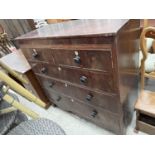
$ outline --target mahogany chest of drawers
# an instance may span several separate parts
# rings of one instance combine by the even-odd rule
[[[31,32],[17,38],[15,38],[31,66],[46,95],[50,101],[62,109],[73,113],[117,134],[125,134],[126,127],[131,121],[134,104],[137,97],[138,89],[138,79],[139,75],[138,62],[139,57],[138,52],[139,48],[140,26],[140,20],[119,20],[76,20],[58,24],[48,25],[40,29]]]

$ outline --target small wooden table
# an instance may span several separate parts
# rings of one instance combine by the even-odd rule
[[[21,50],[18,50],[5,56],[1,58],[1,61],[10,67],[14,70],[20,73],[22,73],[29,82],[28,86],[27,84],[23,84],[16,79],[15,80],[21,84],[27,89],[35,95],[41,99],[46,103],[47,103],[47,108],[50,104],[50,103],[43,91],[39,83],[31,69],[31,68],[25,57],[22,53]]]
[[[148,90],[143,90],[140,95],[135,105],[136,112],[137,116],[136,123],[136,131],[140,131],[139,130],[147,133],[153,135],[155,135],[155,92],[147,91]]]

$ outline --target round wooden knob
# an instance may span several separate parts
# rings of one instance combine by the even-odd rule
[[[85,76],[81,76],[80,79],[81,84],[82,83],[86,83],[87,81],[87,77]]]
[[[88,94],[86,97],[87,102],[88,101],[91,101],[93,97],[93,95],[92,94]]]
[[[54,82],[50,82],[49,85],[50,89],[51,88],[54,86]]]
[[[47,74],[47,68],[43,67],[42,69],[41,67],[41,73],[45,74],[46,72]]]
[[[73,57],[75,63],[80,64],[81,61],[79,56],[77,54],[74,59]]]
[[[96,117],[97,113],[99,113],[95,110],[93,110],[91,114],[91,117],[94,117],[92,118]]]
[[[58,103],[61,99],[61,96],[58,96],[56,100]]]
[[[32,57],[35,58],[39,57],[38,56],[38,53],[36,51],[32,53]]]

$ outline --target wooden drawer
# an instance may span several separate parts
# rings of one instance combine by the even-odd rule
[[[151,125],[141,121],[137,121],[137,125],[139,130],[143,132],[147,133],[151,135],[155,135],[155,126]]]
[[[100,108],[95,107],[95,108],[91,106],[84,104],[72,98],[67,97],[59,94],[60,93],[55,93],[54,91],[50,92],[49,91],[45,89],[45,91],[49,97],[50,100],[54,102],[57,106],[64,110],[75,114],[88,120],[89,120],[102,127],[109,129],[114,132],[119,134],[120,132],[119,120],[119,116],[110,112],[104,110]]]
[[[137,122],[137,126],[138,130],[143,131],[141,132],[145,132],[152,135],[155,135],[155,116],[147,113],[141,112],[143,111],[139,111],[138,110],[139,114]]]
[[[72,84],[65,83],[61,81],[50,78],[48,78],[41,76],[36,76],[43,88],[49,89],[48,90],[49,92],[53,90],[62,94],[64,94],[68,96],[76,99],[89,105],[98,106],[107,110],[111,111],[115,113],[119,113],[120,111],[121,106],[119,103],[119,96],[114,94],[103,94],[95,92],[91,90],[82,88],[83,87],[78,87]]]
[[[83,68],[86,68],[94,70],[109,71],[111,72],[112,70],[112,56],[111,49],[95,50],[96,49],[92,50],[52,50],[53,55],[55,62],[57,65],[68,66],[75,66]]]
[[[73,68],[59,67],[50,65],[43,63],[31,63],[32,68],[35,73],[38,73],[44,75],[49,76],[67,81],[77,84],[92,88],[93,89],[100,90],[108,92],[115,92],[116,88],[114,85],[113,76],[112,74],[99,72],[95,72],[86,70],[82,70]]]
[[[41,49],[35,48],[33,49],[22,49],[23,53],[28,60],[33,61],[38,61],[49,62],[47,63],[51,62],[49,63],[54,64],[54,60],[52,54],[51,49]]]

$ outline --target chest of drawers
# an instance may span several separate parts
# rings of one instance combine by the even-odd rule
[[[124,134],[126,130],[126,126],[129,124],[132,117],[133,107],[138,91],[138,74],[139,76],[138,61],[139,57],[138,54],[140,30],[140,20],[78,20],[46,26],[17,38],[15,38],[31,66],[46,95],[50,101],[62,109],[71,112],[113,132],[119,134]]]

